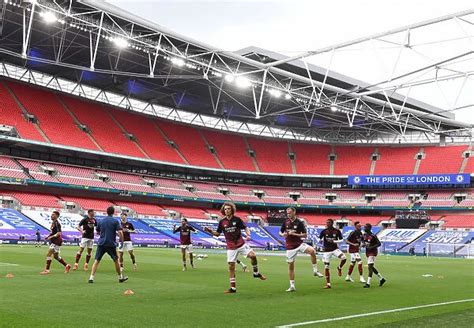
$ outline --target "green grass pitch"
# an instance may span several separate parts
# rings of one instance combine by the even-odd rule
[[[332,265],[332,290],[323,290],[324,280],[313,276],[308,256],[300,256],[296,263],[296,293],[285,293],[288,286],[287,265],[283,256],[259,256],[260,271],[269,277],[267,281],[256,280],[248,273],[237,272],[238,293],[229,295],[222,294],[228,287],[227,267],[224,254],[209,254],[209,258],[197,262],[197,268],[182,272],[179,249],[136,249],[138,271],[131,271],[128,256],[126,263],[126,273],[130,278],[128,282],[119,285],[110,258],[104,257],[93,285],[87,283],[89,272],[78,271],[64,274],[62,266],[54,260],[51,274],[47,276],[38,275],[44,266],[46,247],[0,245],[0,327],[268,327],[427,304],[474,298],[474,260],[393,256],[379,256],[377,266],[389,282],[379,289],[376,277],[371,289],[364,289],[360,283],[348,283],[336,275],[336,261]],[[474,302],[461,303],[326,323],[316,326],[331,327],[470,327],[474,321]],[[72,265],[77,247],[62,247],[62,256]],[[122,294],[127,289],[132,289],[136,294],[128,296]],[[15,278],[5,278],[6,273],[13,273]],[[428,279],[423,274],[433,274]],[[324,269],[319,261],[319,270]],[[353,278],[359,277],[356,271]]]

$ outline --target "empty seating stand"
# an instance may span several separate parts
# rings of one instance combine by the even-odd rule
[[[54,93],[41,89],[17,83],[9,82],[8,85],[29,113],[34,114],[37,118],[42,129],[52,143],[66,145],[81,148],[99,150],[82,130],[76,125],[72,116],[67,112]]]
[[[239,135],[207,130],[203,130],[203,133],[210,145],[213,146],[217,153],[217,155],[225,169],[231,170],[250,171],[255,171],[255,168],[247,151],[247,148],[243,137]]]
[[[248,138],[249,146],[254,150],[257,162],[261,172],[276,173],[282,173],[291,174],[292,172],[291,163],[288,155],[289,151],[288,143],[283,141],[275,141],[264,139]]]
[[[159,126],[169,139],[173,141],[177,145],[179,150],[191,165],[214,168],[219,168],[217,161],[213,157],[204,140],[197,129],[191,126],[186,126],[167,121],[161,121],[157,121]]]
[[[26,139],[39,141],[43,142],[46,141],[41,135],[33,124],[27,121],[18,105],[0,80],[0,124],[11,126],[15,127],[21,138]]]
[[[126,155],[136,157],[145,157],[134,143],[126,137],[124,133],[111,117],[103,106],[95,103],[65,96],[62,96],[63,101],[74,114],[81,123],[86,125],[90,130],[95,140],[102,148],[106,152]]]

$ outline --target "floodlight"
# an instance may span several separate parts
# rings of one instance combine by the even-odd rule
[[[49,11],[45,11],[47,12],[42,12],[40,15],[47,24],[49,24],[53,23],[57,21],[57,17],[56,16],[53,12]]]
[[[117,47],[122,49],[128,47],[129,45],[129,43],[125,39],[118,37],[116,38],[111,39],[111,40]]]
[[[339,110],[338,109],[335,105],[333,105],[330,107],[331,111],[335,112]]]
[[[279,90],[275,89],[271,89],[268,91],[273,97],[278,98],[281,96],[282,92]]]
[[[174,57],[172,59],[171,57],[171,62],[175,65],[179,67],[181,67],[185,65],[185,61],[182,58]]]
[[[248,79],[242,76],[238,76],[235,81],[237,86],[241,88],[246,88],[252,85],[251,81]]]
[[[231,83],[233,82],[235,78],[234,75],[228,74],[225,76],[225,80],[230,83]]]

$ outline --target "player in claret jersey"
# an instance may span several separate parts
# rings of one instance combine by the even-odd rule
[[[65,273],[69,273],[71,266],[64,261],[60,256],[60,248],[62,244],[61,229],[61,225],[58,220],[60,215],[59,211],[53,211],[51,218],[52,222],[50,230],[51,230],[50,234],[44,239],[50,243],[46,259],[46,265],[45,270],[39,273],[45,275],[50,273],[50,268],[52,260],[51,256],[54,254],[54,258],[65,267]]]
[[[240,218],[235,215],[236,209],[235,204],[226,201],[221,208],[221,212],[224,216],[222,220],[219,223],[217,230],[215,231],[208,227],[204,229],[217,237],[223,232],[227,243],[227,259],[229,271],[230,283],[230,287],[225,293],[236,293],[235,265],[238,255],[250,258],[253,268],[253,276],[262,280],[266,280],[266,277],[259,273],[256,254],[245,242],[242,236],[241,230],[245,230],[247,242],[251,239],[251,234],[250,230]]]
[[[87,216],[82,219],[78,225],[77,230],[81,232],[82,236],[81,241],[79,245],[80,246],[79,250],[76,254],[75,263],[73,267],[73,271],[77,270],[81,256],[85,248],[87,247],[87,251],[86,260],[83,267],[84,271],[88,271],[88,265],[90,260],[94,242],[94,230],[97,225],[97,220],[96,222],[94,210],[90,209],[87,213]]]
[[[325,267],[326,287],[327,289],[331,288],[330,277],[330,269],[329,271],[330,260],[332,256],[339,258],[341,260],[339,265],[337,268],[339,277],[342,275],[342,268],[346,261],[346,258],[343,252],[338,248],[338,244],[342,242],[343,240],[341,231],[333,226],[334,222],[332,219],[328,219],[326,223],[326,229],[322,230],[320,234],[319,238],[323,243],[323,260]]]
[[[175,224],[173,227],[173,233],[180,232],[180,236],[181,248],[183,267],[183,271],[186,271],[187,267],[186,266],[186,253],[189,253],[190,264],[192,268],[194,268],[193,259],[193,246],[191,240],[191,232],[196,232],[195,228],[189,225],[186,218],[181,218],[181,224],[177,229]]]
[[[372,278],[372,274],[375,273],[379,280],[379,286],[383,286],[385,284],[386,280],[379,272],[374,266],[376,258],[378,254],[378,248],[381,244],[377,236],[371,232],[372,225],[368,223],[364,227],[364,242],[366,250],[368,269],[369,272],[367,282],[364,286],[364,288],[370,288]]]
[[[296,210],[293,206],[286,209],[287,217],[280,230],[280,235],[285,237],[286,245],[286,254],[287,258],[290,283],[290,287],[285,291],[290,292],[295,291],[295,283],[294,262],[299,252],[309,254],[311,258],[314,276],[323,277],[323,275],[318,271],[316,253],[314,248],[303,242],[303,239],[307,237],[307,231],[303,222],[296,217]]]
[[[349,246],[348,250],[350,255],[350,264],[347,275],[345,279],[347,281],[353,282],[354,281],[351,277],[356,261],[358,265],[358,270],[361,284],[366,282],[363,277],[362,260],[360,254],[360,246],[363,238],[360,221],[356,221],[354,224],[355,229],[349,235],[346,241]]]
[[[123,233],[123,242],[119,244],[118,253],[119,251],[119,260],[121,268],[123,269],[123,255],[125,250],[128,252],[132,261],[133,269],[135,270],[137,269],[136,260],[133,250],[133,245],[131,240],[130,233],[135,233],[135,229],[132,223],[127,221],[127,214],[122,212],[121,216],[121,225]]]

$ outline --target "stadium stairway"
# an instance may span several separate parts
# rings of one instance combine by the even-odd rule
[[[474,155],[472,149],[472,144],[469,144],[467,151],[468,153],[469,151],[470,155],[469,157],[464,157],[462,163],[461,162],[461,167],[459,173],[464,173],[468,167],[470,157]],[[471,170],[467,170],[466,174],[467,173],[474,173],[472,172],[468,172]],[[471,161],[472,163],[472,160]]]
[[[252,149],[247,138],[248,137],[243,136],[244,141],[246,146],[247,151],[249,154],[250,155],[250,152],[253,152],[254,156],[250,156],[251,160],[254,166],[256,172],[261,172],[261,171],[259,167],[258,163],[256,159],[256,155],[255,150]]]
[[[170,146],[171,147],[172,147],[181,159],[185,164],[190,165],[189,161],[186,158],[181,152],[176,143],[168,137],[168,136],[157,121],[154,121],[154,123],[157,129],[165,139]],[[176,146],[172,146],[172,144],[174,145]]]
[[[62,105],[65,110],[72,118],[78,127],[83,126],[85,125],[83,124],[82,124],[74,114],[68,107],[61,97],[60,97],[56,95],[54,96],[57,97],[58,102]],[[100,151],[104,151],[104,149],[99,145],[90,132],[91,131],[84,131],[90,140]]]
[[[109,110],[106,110],[107,113],[110,117],[120,129],[123,133],[138,149],[147,159],[151,159],[151,158],[147,152],[143,149],[137,140],[133,138],[129,138],[128,136],[133,135],[127,131],[124,127],[112,114]]]
[[[202,130],[198,129],[198,132],[203,140],[208,150],[209,150],[217,164],[218,164],[219,168],[224,169],[226,169],[225,168],[220,160],[218,155],[216,151],[211,151],[211,148],[213,148],[209,143],[207,139]]]

